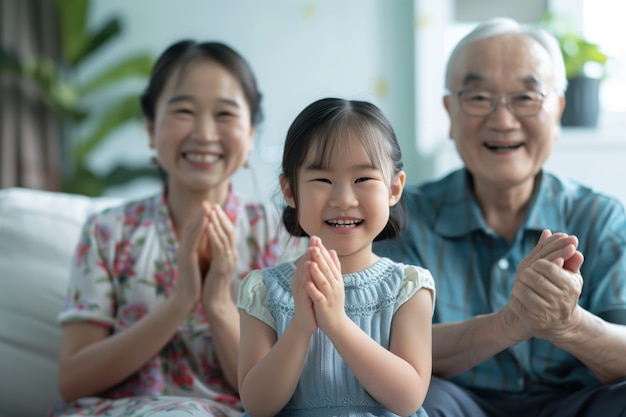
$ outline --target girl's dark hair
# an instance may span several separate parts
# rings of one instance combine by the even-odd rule
[[[154,120],[155,116],[156,103],[169,78],[178,68],[182,68],[195,59],[206,59],[211,60],[219,64],[229,71],[240,83],[250,108],[252,125],[257,126],[263,119],[261,104],[262,95],[258,90],[255,76],[246,60],[238,53],[227,45],[217,42],[205,42],[199,43],[192,40],[182,40],[171,45],[163,52],[154,65],[148,85],[140,98],[140,103],[143,114],[149,120]]]
[[[295,208],[287,206],[283,209],[282,218],[283,223],[291,235],[298,237],[308,236],[306,232],[302,229],[298,220],[298,173],[310,151],[316,151],[314,165],[326,166],[334,151],[342,149],[337,145],[343,145],[351,136],[359,139],[375,167],[381,170],[390,185],[392,180],[403,168],[401,150],[392,126],[379,108],[370,102],[332,98],[325,98],[316,101],[309,105],[298,115],[289,128],[284,145],[282,164],[282,173],[291,189],[295,203]],[[396,237],[405,225],[405,211],[401,201],[390,207],[390,215],[387,225],[374,240],[376,241]]]

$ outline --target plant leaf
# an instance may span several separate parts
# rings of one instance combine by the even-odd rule
[[[596,62],[602,66],[608,61],[608,56],[602,52],[599,46],[586,41],[581,33],[577,28],[571,16],[549,12],[544,15],[539,21],[539,25],[548,31],[557,39],[563,55],[566,71],[566,78],[571,79],[585,75],[585,65],[590,62]]]
[[[55,0],[55,8],[58,18],[58,25],[61,36],[61,45],[63,54],[66,61],[71,64],[77,62],[76,58],[84,47],[87,38],[86,25],[89,2],[88,0]]]
[[[63,80],[59,73],[59,69],[56,63],[51,59],[44,57],[31,57],[23,62],[21,76],[33,81],[37,87],[41,98],[54,112],[64,117],[68,117],[76,121],[82,120],[86,115],[85,111],[81,109],[80,102],[80,94],[76,86]]]
[[[105,182],[90,169],[83,165],[79,165],[74,168],[71,177],[63,179],[61,188],[63,192],[74,194],[84,195],[94,197],[102,195],[103,192],[106,186]]]
[[[107,186],[116,186],[124,184],[136,179],[143,177],[158,179],[160,179],[158,169],[153,166],[145,166],[133,167],[119,164],[113,169],[103,178]]]
[[[121,25],[119,19],[115,18],[112,18],[101,27],[94,35],[86,34],[83,42],[70,63],[74,66],[78,66],[83,61],[91,56],[105,44],[121,33]]]
[[[88,83],[81,88],[81,94],[86,95],[106,85],[128,77],[138,76],[139,77],[148,77],[151,71],[153,63],[152,57],[148,54],[138,54],[129,57],[123,61],[114,64],[105,70]]]
[[[141,118],[141,112],[137,93],[121,98],[118,102],[111,105],[109,111],[104,114],[99,120],[99,122],[92,134],[77,143],[74,153],[75,161],[77,165],[83,164],[85,159],[93,149],[99,145],[111,132],[127,122],[132,120]]]

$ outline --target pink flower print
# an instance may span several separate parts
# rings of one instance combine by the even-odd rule
[[[212,365],[208,363],[207,357],[205,353],[199,353],[198,356],[200,360],[200,374],[203,381],[208,382],[210,381],[214,372],[213,371],[213,367]]]
[[[134,227],[140,225],[142,216],[145,212],[145,204],[137,204],[130,207],[126,213],[125,223],[130,226]]]
[[[170,283],[170,276],[171,266],[168,261],[155,261],[155,270],[154,277],[155,284],[156,294],[161,295],[169,296],[173,291],[173,286],[171,281]]]
[[[117,321],[117,325],[119,329],[123,329],[128,327],[136,322],[147,314],[148,310],[145,302],[135,302],[123,306],[119,309],[118,314]]]
[[[241,409],[241,404],[240,399],[235,395],[219,394],[215,397],[215,401],[229,406],[231,408],[237,409]],[[215,407],[209,404],[204,406],[206,411],[216,411],[210,409]]]
[[[111,237],[110,229],[106,226],[97,224],[95,226],[95,234],[97,238],[101,241],[103,245],[107,245]]]
[[[66,308],[73,307],[77,309],[77,310],[88,311],[98,310],[100,306],[96,303],[90,303],[89,300],[84,299],[82,294],[79,289],[75,289],[70,295],[70,296],[66,298]]]
[[[104,260],[99,258],[97,261],[97,264],[98,268],[105,272],[108,277],[109,274],[108,265],[106,264]]]
[[[76,266],[80,266],[83,263],[85,255],[87,254],[91,246],[89,242],[84,241],[79,244],[79,245],[77,249],[77,254],[75,260]]]
[[[193,375],[189,366],[185,363],[179,363],[172,371],[172,381],[179,387],[184,390],[191,391],[193,386]]]
[[[226,215],[230,221],[234,224],[236,221],[237,209],[239,205],[239,201],[238,199],[232,190],[232,186],[229,190],[229,194],[225,202],[222,207]]]
[[[193,386],[194,377],[187,360],[185,356],[186,354],[186,349],[177,335],[174,337],[166,348],[169,366],[170,375],[174,384],[184,390],[191,391]]]
[[[135,263],[132,252],[132,247],[131,242],[125,241],[123,242],[118,242],[116,245],[116,256],[114,266],[114,275],[118,276],[121,283],[124,283],[129,276],[134,276],[136,272],[132,269]]]
[[[102,407],[100,408],[92,414],[89,412],[88,414],[84,414],[85,416],[92,415],[97,416],[102,415],[106,415],[108,410],[114,406],[114,404],[110,402],[107,402],[103,401]]]
[[[251,225],[256,225],[256,223],[262,219],[262,213],[261,206],[257,204],[250,204],[246,206],[247,215],[248,217]]]
[[[160,359],[156,356],[151,359],[135,373],[105,394],[107,398],[115,399],[131,397],[146,396],[152,396],[161,394],[164,387],[164,381],[163,376],[160,370]]]
[[[59,400],[52,408],[49,412],[48,416],[57,416],[71,414],[71,415],[86,416],[97,416],[104,415],[114,404],[105,399],[98,399],[87,407],[83,407],[81,404],[74,402],[69,404],[64,402],[63,400]]]
[[[272,239],[268,244],[263,252],[257,254],[252,269],[260,269],[272,266],[276,264],[280,256],[280,246],[276,239]]]

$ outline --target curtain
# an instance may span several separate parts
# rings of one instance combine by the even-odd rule
[[[0,77],[0,188],[21,187],[55,191],[59,191],[61,179],[60,164],[63,149],[61,145],[61,122],[42,100],[32,82],[13,76],[4,76]],[[0,0],[0,43],[4,49],[12,51],[22,59],[35,55],[44,56],[54,59],[60,55],[59,39],[54,6],[54,2],[50,0]]]

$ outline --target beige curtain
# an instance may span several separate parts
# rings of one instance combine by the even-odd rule
[[[42,101],[32,83],[12,77],[3,76],[0,80],[0,188],[19,187],[59,191],[61,178],[60,165],[62,152],[61,141],[61,123]],[[12,50],[21,58],[36,55],[42,55],[55,58],[60,54],[54,6],[52,0],[0,0],[0,43],[6,50]]]

